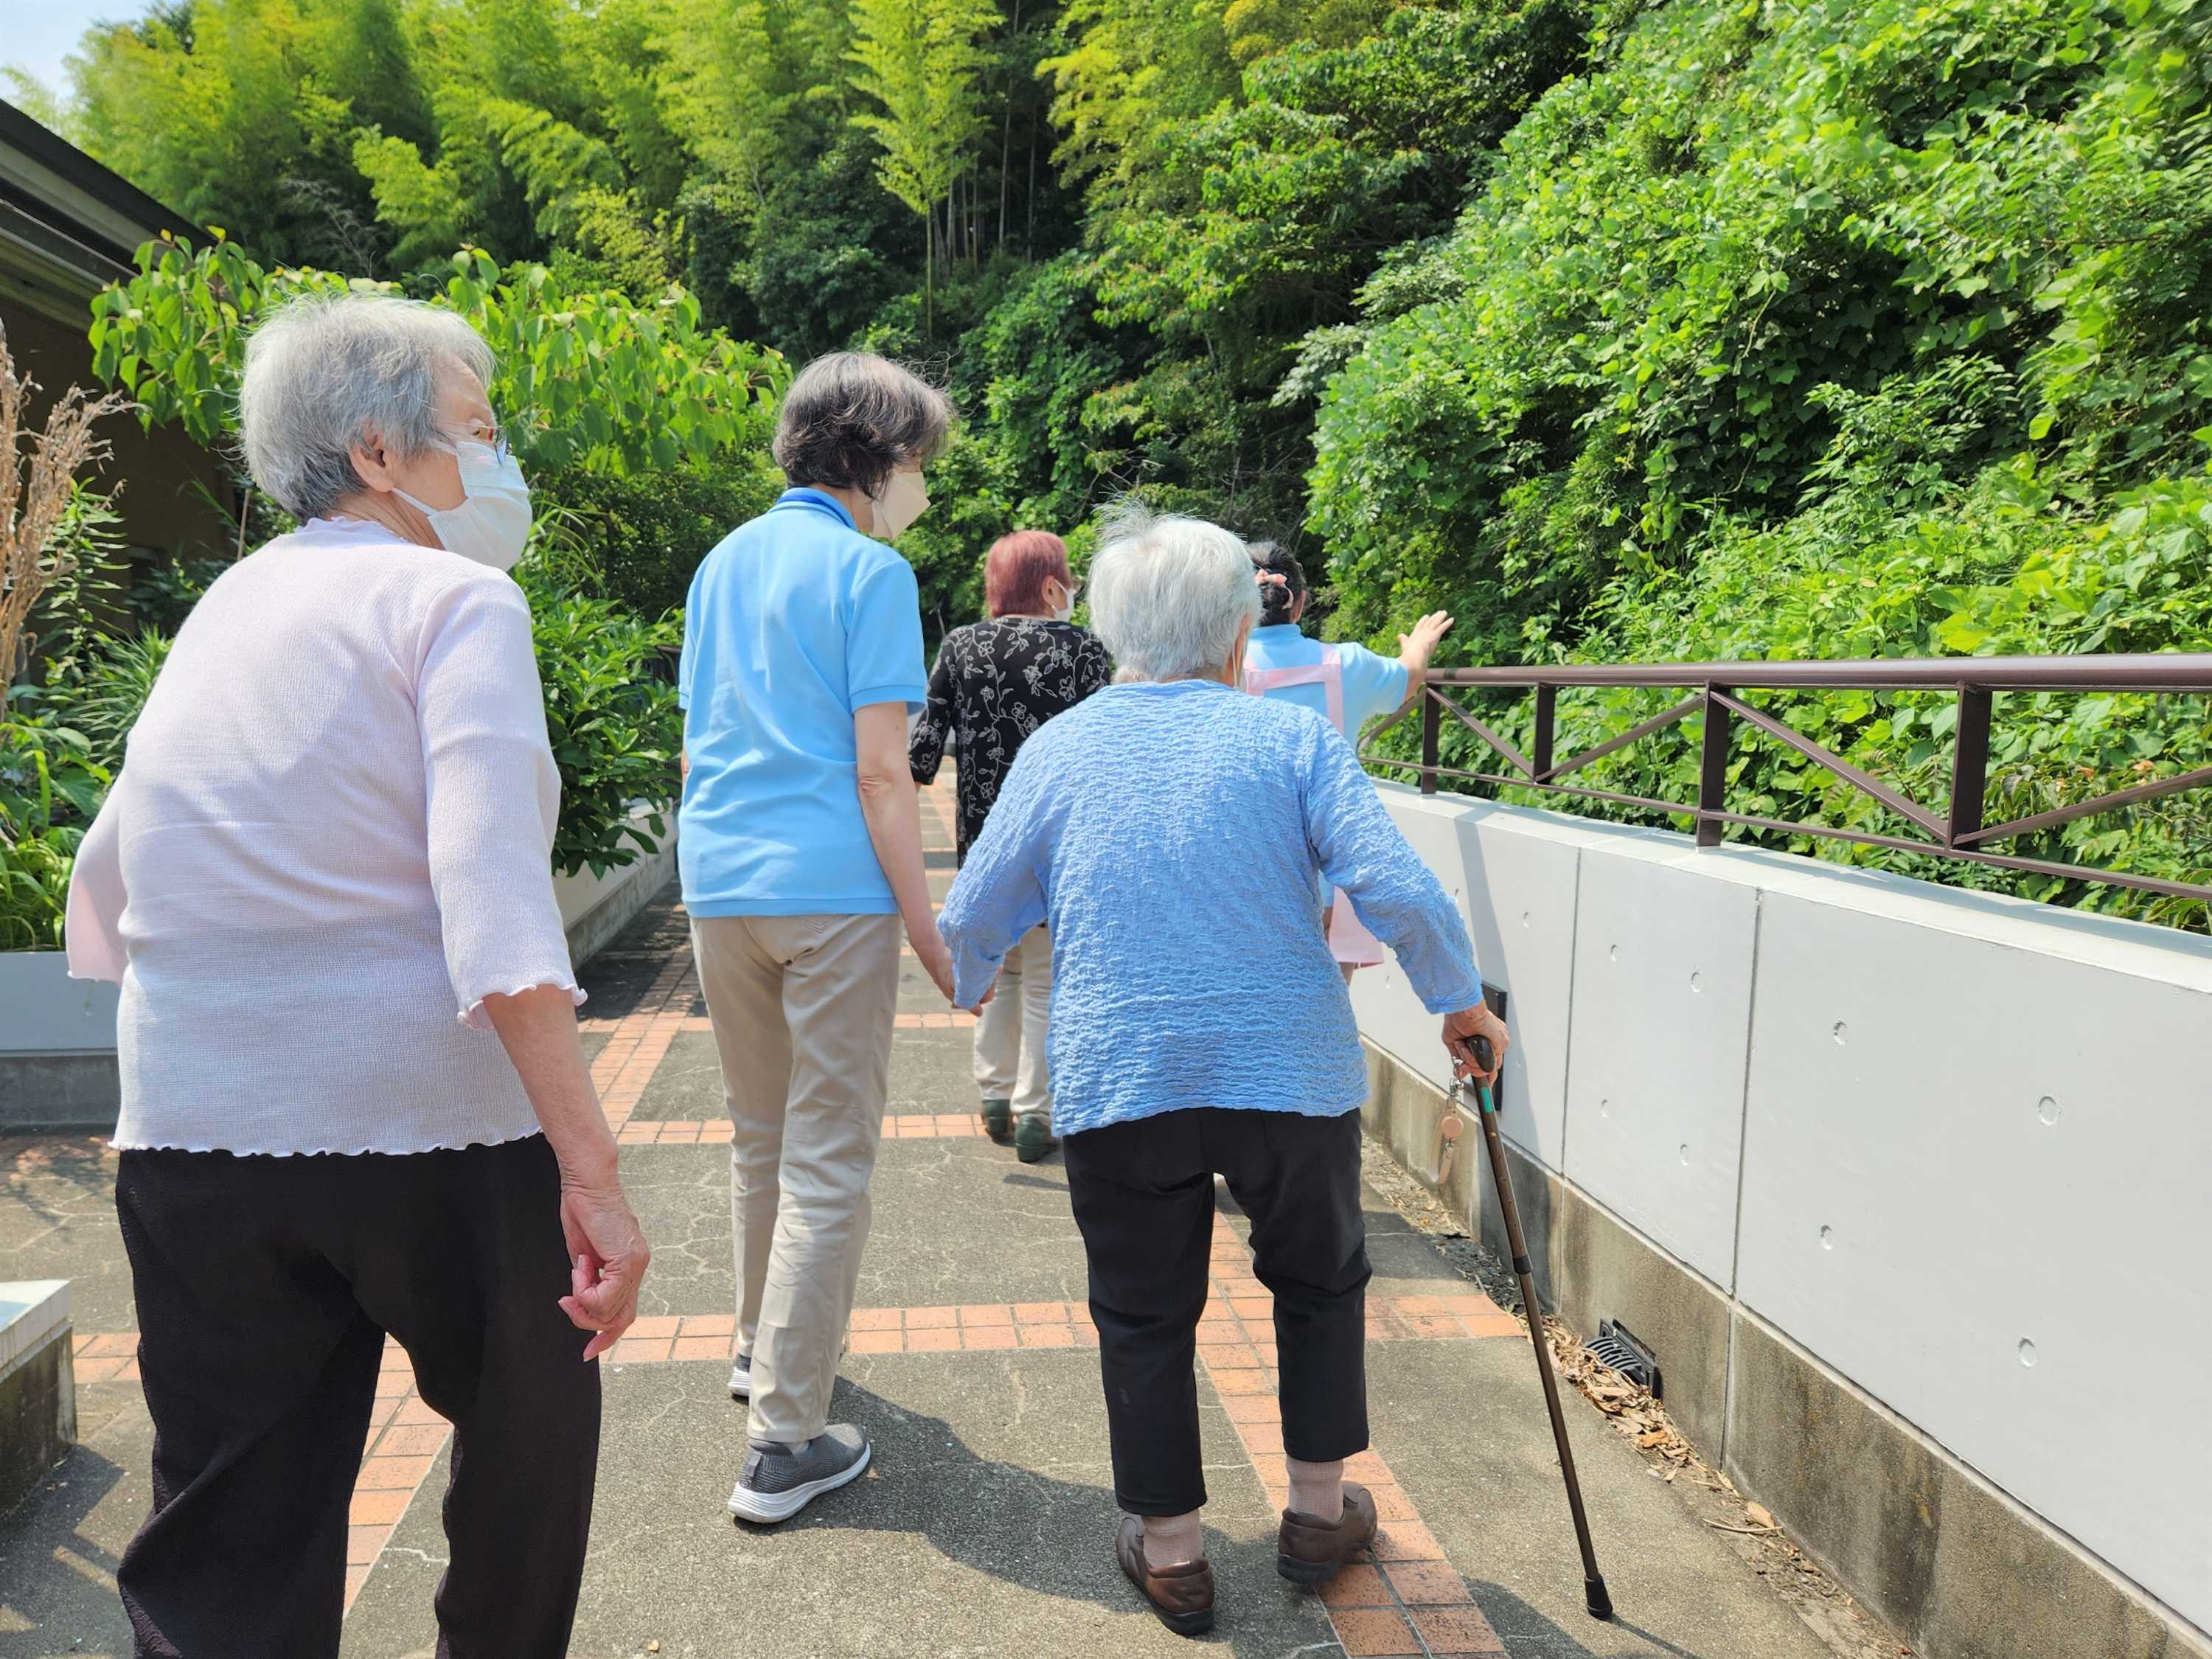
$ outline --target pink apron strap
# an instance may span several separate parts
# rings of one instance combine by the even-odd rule
[[[1328,717],[1341,734],[1345,725],[1342,678],[1340,656],[1334,644],[1324,644],[1319,664],[1272,669],[1255,669],[1247,666],[1244,688],[1252,695],[1262,696],[1272,690],[1286,687],[1318,684],[1324,687]]]
[[[1324,687],[1328,719],[1341,734],[1346,730],[1340,657],[1334,645],[1324,644],[1321,660],[1316,664],[1275,669],[1246,669],[1245,689],[1255,696],[1279,688],[1318,684]],[[1328,941],[1335,961],[1357,966],[1375,965],[1384,959],[1380,941],[1360,922],[1340,889],[1330,893],[1332,909]]]

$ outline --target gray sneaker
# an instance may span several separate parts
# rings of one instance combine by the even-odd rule
[[[815,1498],[851,1482],[863,1473],[871,1461],[872,1445],[863,1433],[850,1425],[833,1424],[821,1436],[796,1447],[756,1440],[749,1443],[742,1469],[726,1507],[734,1516],[753,1522],[768,1523],[790,1519]]]

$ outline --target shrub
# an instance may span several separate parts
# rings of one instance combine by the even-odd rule
[[[530,483],[538,512],[562,526],[561,569],[568,586],[616,601],[643,617],[656,617],[683,605],[693,573],[707,553],[734,528],[766,509],[781,489],[781,478],[759,457],[738,456],[704,470],[685,469],[619,477],[571,468],[532,475]]]
[[[74,665],[70,678],[52,686],[52,695],[65,708],[70,725],[86,738],[90,761],[111,774],[122,768],[127,738],[143,711],[173,643],[173,638],[148,627],[131,637],[98,636]]]
[[[70,872],[85,824],[94,815],[110,775],[91,759],[89,739],[63,721],[34,688],[19,687],[0,703],[0,950],[52,950],[61,945]]]
[[[562,592],[538,568],[519,570],[532,606],[535,642],[551,749],[561,775],[563,802],[553,849],[553,867],[568,875],[587,867],[596,875],[656,851],[667,826],[659,807],[676,798],[683,721],[670,672],[682,634],[673,617],[648,622],[606,600]],[[641,801],[653,807],[641,830],[629,821],[632,807]]]

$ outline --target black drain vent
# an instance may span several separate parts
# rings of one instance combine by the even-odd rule
[[[1587,1345],[1587,1351],[1613,1370],[1650,1391],[1656,1399],[1662,1396],[1662,1377],[1655,1353],[1617,1321],[1601,1320],[1597,1339]]]

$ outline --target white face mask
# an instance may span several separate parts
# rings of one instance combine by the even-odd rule
[[[923,514],[929,503],[927,487],[919,469],[896,470],[870,499],[875,536],[892,541]]]
[[[526,546],[532,517],[528,487],[518,463],[504,447],[473,439],[458,441],[453,446],[464,493],[463,503],[453,509],[435,509],[401,490],[394,493],[424,514],[443,548],[503,572],[514,567]]]
[[[1076,596],[1073,590],[1062,586],[1062,602],[1053,609],[1053,618],[1064,623],[1072,620]]]

